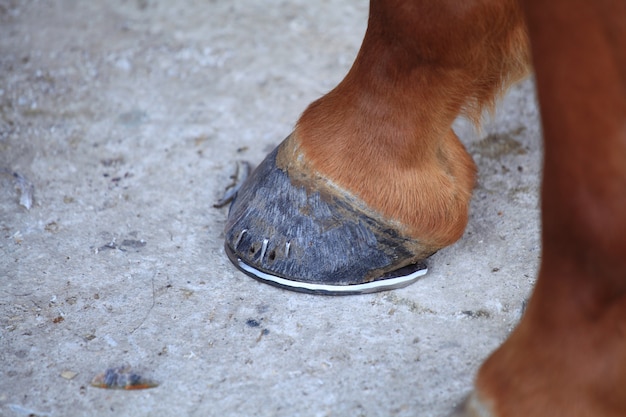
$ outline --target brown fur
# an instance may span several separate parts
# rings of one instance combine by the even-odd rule
[[[372,0],[368,27],[362,47],[352,68],[343,81],[332,91],[308,107],[297,124],[295,135],[306,157],[320,173],[359,197],[372,208],[388,218],[397,220],[405,226],[405,232],[436,247],[447,246],[460,238],[466,225],[470,197],[475,180],[475,165],[450,128],[453,121],[461,112],[477,122],[483,108],[491,106],[499,92],[526,73],[528,64],[527,40],[521,14],[514,1],[430,1]]]
[[[535,63],[545,142],[544,178],[542,191],[543,255],[538,282],[525,317],[509,339],[483,366],[478,376],[477,387],[483,400],[496,416],[609,417],[626,416],[626,35],[626,3],[617,1],[556,0],[551,2],[528,0],[526,6]]]

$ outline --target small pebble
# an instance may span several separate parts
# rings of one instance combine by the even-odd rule
[[[78,374],[79,373],[72,371],[66,370],[62,372],[61,372],[60,376],[65,379],[70,380],[71,380],[77,376]]]
[[[144,378],[140,375],[131,371],[130,366],[119,366],[121,367],[109,368],[103,373],[98,375],[92,379],[91,384],[92,386],[105,389],[112,389],[135,390],[152,388],[158,386],[158,384],[150,380]]]

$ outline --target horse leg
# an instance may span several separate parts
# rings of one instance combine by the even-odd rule
[[[458,0],[371,0],[367,31],[359,53],[350,71],[336,88],[309,106],[298,121],[295,130],[261,165],[241,189],[231,208],[226,230],[226,249],[235,264],[254,277],[295,290],[336,293],[374,291],[408,283],[419,274],[421,260],[459,239],[467,223],[469,202],[475,179],[475,165],[450,126],[459,113],[478,121],[483,107],[492,105],[499,92],[527,73],[527,39],[522,16],[515,0],[462,1]]]
[[[510,337],[483,365],[478,374],[475,391],[459,415],[470,416],[626,417],[626,57],[626,4],[618,1],[555,0],[550,2],[527,0],[525,4],[541,109],[545,146],[542,192],[543,255],[537,284],[524,317]]]

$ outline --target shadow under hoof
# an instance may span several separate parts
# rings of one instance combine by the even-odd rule
[[[433,253],[413,239],[405,237],[393,226],[371,214],[359,200],[330,186],[317,176],[315,187],[290,179],[291,169],[283,170],[277,166],[277,154],[289,138],[263,161],[240,188],[230,208],[226,228],[225,250],[233,263],[246,274],[266,283],[295,291],[333,295],[369,293],[403,287],[415,281],[428,271],[422,259]],[[296,174],[302,179],[302,171]]]

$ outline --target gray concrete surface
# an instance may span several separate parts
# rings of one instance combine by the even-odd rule
[[[480,180],[472,203],[470,224],[462,241],[430,258],[430,273],[414,285],[394,292],[339,298],[295,294],[258,283],[231,267],[222,247],[226,209],[212,209],[228,181],[235,160],[246,159],[256,163],[287,134],[306,104],[331,88],[343,77],[355,55],[366,25],[367,1],[143,0],[0,0],[0,171],[0,304],[0,416],[442,416],[464,396],[481,361],[514,327],[533,282],[540,253],[538,231],[539,128],[531,81],[515,86],[479,133],[461,119],[455,127],[480,167]],[[156,388],[139,391],[105,390],[89,386],[93,377],[109,367],[124,364],[160,384]],[[20,205],[13,171],[35,186],[31,210]]]

